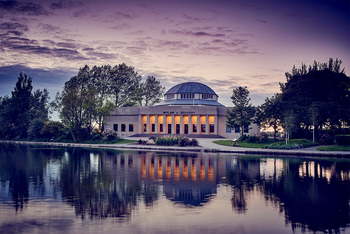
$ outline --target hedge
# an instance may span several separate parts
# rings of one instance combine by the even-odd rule
[[[350,145],[350,135],[336,135],[335,138],[336,144],[339,145]]]

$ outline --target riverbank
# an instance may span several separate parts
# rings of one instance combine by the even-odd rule
[[[46,145],[62,147],[73,147],[96,148],[114,149],[125,150],[134,150],[141,151],[145,150],[150,151],[161,151],[190,152],[215,153],[230,153],[234,154],[257,155],[279,156],[283,156],[310,157],[325,157],[346,158],[350,159],[350,152],[344,151],[317,151],[314,149],[320,146],[301,149],[286,150],[266,149],[247,148],[226,146],[219,145],[212,142],[218,139],[214,138],[198,138],[199,146],[197,147],[186,147],[170,146],[148,145],[142,145],[130,143],[124,144],[92,144],[70,143],[48,142],[38,142],[16,141],[6,141],[2,140],[0,142],[5,143],[25,144],[40,145]],[[125,139],[138,140],[138,138],[129,137]]]

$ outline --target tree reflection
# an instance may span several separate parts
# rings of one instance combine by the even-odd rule
[[[110,217],[126,217],[131,215],[132,211],[137,206],[137,199],[141,191],[141,187],[139,183],[136,179],[129,179],[123,176],[115,177],[106,169],[103,162],[113,160],[113,156],[103,153],[95,154],[91,154],[89,150],[76,149],[67,153],[69,155],[62,164],[60,180],[60,187],[62,191],[62,196],[67,203],[75,207],[76,214],[84,218],[87,216],[92,219],[95,217],[101,218]],[[94,158],[98,161],[93,162]]]
[[[310,161],[298,160],[284,160],[284,167],[283,172],[279,178],[276,174],[271,178],[265,179],[264,183],[260,185],[265,195],[265,198],[275,203],[279,206],[280,212],[284,212],[286,224],[290,224],[294,232],[298,228],[303,232],[308,229],[314,232],[339,233],[341,227],[347,227],[350,221],[349,216],[350,185],[349,180],[349,162]]]
[[[226,183],[232,186],[232,192],[233,194],[231,199],[232,207],[238,214],[242,214],[246,212],[248,208],[247,207],[248,205],[247,198],[251,192],[252,192],[256,185],[260,180],[260,158],[244,158],[240,157],[233,161],[226,161]]]
[[[0,159],[0,175],[2,187],[6,187],[6,183],[8,183],[9,194],[11,195],[13,202],[16,211],[23,208],[29,201],[29,188],[39,196],[45,196],[46,190],[43,177],[45,167],[51,151],[50,149],[37,151],[31,146],[25,145],[5,144],[1,144]]]

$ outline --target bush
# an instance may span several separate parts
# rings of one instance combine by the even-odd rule
[[[241,135],[243,136],[240,136],[238,140],[239,142],[243,142],[248,138],[250,137],[246,135]]]
[[[198,146],[199,144],[197,139],[193,138],[191,141],[191,146]]]
[[[169,146],[173,145],[177,145],[180,139],[181,138],[170,136],[166,136],[162,137],[158,137],[155,143],[157,144],[155,145],[169,145]]]
[[[261,132],[259,140],[260,143],[267,142],[268,142],[268,134],[264,132]]]
[[[249,136],[246,141],[249,143],[252,143],[259,142],[259,138],[255,136]]]
[[[108,141],[115,140],[117,137],[117,132],[112,129],[108,128],[106,128],[102,133],[102,137],[104,141]]]
[[[187,138],[181,138],[179,141],[178,145],[181,146],[187,146],[191,145],[191,141]]]
[[[330,145],[334,144],[334,137],[330,135],[327,133],[326,133],[322,135],[319,142],[322,145]]]
[[[149,140],[154,140],[152,141],[156,142],[157,138],[158,137],[152,136],[151,137],[150,135]]]
[[[336,135],[335,138],[336,144],[339,145],[350,145],[350,135]]]
[[[268,145],[262,148],[273,149],[297,149],[304,148],[302,144],[293,143],[291,144],[286,144],[275,143]]]

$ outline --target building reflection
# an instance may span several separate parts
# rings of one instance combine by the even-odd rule
[[[110,173],[115,174],[116,172],[119,176],[131,178],[137,176],[147,191],[147,185],[151,184],[156,185],[158,189],[162,189],[167,199],[177,203],[182,203],[188,206],[199,206],[209,201],[210,197],[216,194],[216,189],[218,182],[218,157],[206,155],[194,155],[185,156],[181,154],[171,154],[147,153],[141,152],[137,155],[129,154],[125,154],[113,159],[103,158],[104,168],[110,167]]]

